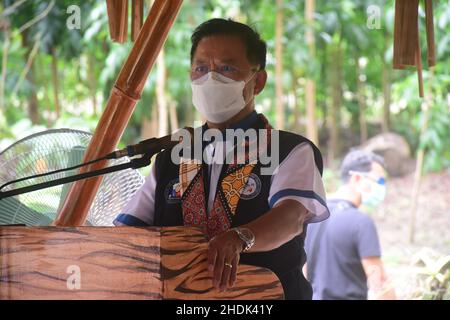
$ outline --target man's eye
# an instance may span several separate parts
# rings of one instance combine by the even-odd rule
[[[205,66],[198,66],[195,68],[195,72],[199,73],[203,73],[207,72],[208,68]]]
[[[234,67],[227,65],[221,67],[221,71],[226,72],[232,72],[236,70]]]

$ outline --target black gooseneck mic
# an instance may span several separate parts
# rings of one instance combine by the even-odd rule
[[[157,138],[152,138],[141,141],[137,144],[128,146],[120,150],[112,152],[106,156],[106,159],[117,159],[125,156],[132,157],[138,155],[142,155],[146,153],[150,150],[155,153],[157,153],[165,149],[169,149],[169,148],[173,147],[179,143],[179,141],[172,141],[172,134]]]
[[[135,169],[141,168],[150,164],[152,156],[165,149],[169,149],[180,143],[181,139],[173,141],[172,134],[157,138],[152,138],[142,141],[137,144],[128,146],[126,148],[112,152],[100,158],[74,166],[45,173],[26,177],[14,180],[6,183],[0,186],[0,199],[38,190],[54,186],[105,174],[130,168]],[[132,159],[128,162],[92,171],[81,173],[75,175],[33,185],[5,191],[1,191],[5,187],[12,184],[27,180],[54,174],[75,169],[96,163],[102,161],[112,159],[118,159],[126,156],[133,157],[137,155],[142,155],[141,157]],[[190,134],[192,140],[194,130],[188,126],[180,130],[187,130]]]

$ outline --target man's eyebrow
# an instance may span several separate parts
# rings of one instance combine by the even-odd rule
[[[206,63],[205,60],[196,58],[193,62],[197,64],[205,64]]]
[[[220,61],[218,62],[225,63],[235,63],[236,61],[237,60],[233,58],[230,58],[222,60],[218,59]]]

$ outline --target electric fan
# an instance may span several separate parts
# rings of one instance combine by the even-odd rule
[[[86,149],[92,137],[91,133],[70,129],[53,129],[30,135],[16,142],[0,153],[0,185],[21,178],[70,167],[81,164]],[[0,225],[17,224],[24,224],[28,226],[42,226],[49,225],[56,217],[61,208],[71,184],[64,184],[11,197],[0,200]],[[114,219],[144,181],[142,176],[137,170],[128,169],[105,175],[88,214],[86,225],[101,226],[111,226]],[[73,175],[77,173],[75,169],[19,182],[6,186],[4,191]],[[109,165],[113,165],[128,162],[129,158],[125,157],[117,160],[110,160]]]

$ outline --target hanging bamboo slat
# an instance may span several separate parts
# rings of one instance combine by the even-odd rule
[[[406,66],[416,66],[417,60],[416,51],[419,40],[418,33],[418,0],[396,0],[395,7],[394,43],[394,68],[403,68]]]
[[[407,66],[413,66],[417,67],[419,87],[419,96],[423,98],[423,85],[421,51],[419,39],[419,23],[418,18],[419,0],[396,0],[395,5],[394,43],[394,51],[393,64],[395,69],[403,69]],[[428,67],[435,66],[436,60],[434,34],[433,9],[432,0],[424,0],[426,17],[426,29],[428,53],[427,55]]]
[[[435,45],[434,28],[433,7],[432,0],[425,0],[426,25],[427,41],[427,55],[428,67],[430,67],[435,66],[436,62],[436,54]]]
[[[142,0],[133,0],[132,3],[132,13],[131,34],[131,39],[133,42],[136,40],[139,33],[142,27],[143,23],[144,5],[144,1]]]
[[[149,73],[165,41],[182,3],[182,0],[155,0],[148,17],[116,81],[104,112],[95,131],[84,158],[84,162],[103,156],[114,150],[118,143],[140,97]],[[60,212],[54,224],[61,226],[79,226],[84,224],[87,214],[102,180],[101,177],[96,177],[74,183],[70,189]],[[81,172],[103,168],[107,163],[104,162],[84,167]]]
[[[106,0],[108,17],[110,34],[112,40],[116,42],[123,43],[127,40],[128,20],[128,0]]]

